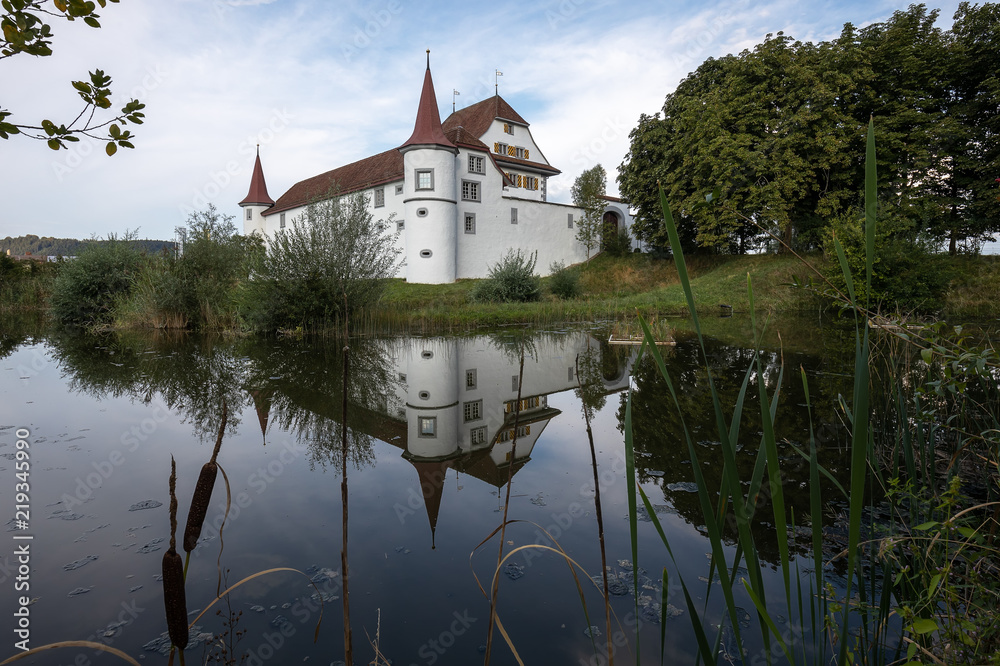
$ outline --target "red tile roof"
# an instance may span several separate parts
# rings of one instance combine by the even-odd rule
[[[497,163],[501,165],[507,165],[522,166],[531,169],[546,172],[552,175],[561,173],[561,171],[553,166],[542,163],[516,158],[504,155],[493,154]]]
[[[515,122],[526,126],[530,125],[501,97],[497,95],[454,112],[443,122],[443,130],[447,132],[461,126],[477,137],[481,137],[489,128],[493,121],[498,118]]]
[[[413,133],[407,141],[402,144],[401,148],[412,145],[438,145],[451,148],[455,147],[445,136],[443,132],[431,75],[428,55],[428,64],[425,75]]]
[[[238,205],[272,205],[275,203],[268,195],[265,182],[258,150],[252,175],[250,187],[248,194]]]
[[[332,194],[345,194],[402,179],[404,175],[403,155],[396,149],[392,149],[338,168],[299,182],[282,195],[272,208],[262,214],[267,216],[311,203]]]

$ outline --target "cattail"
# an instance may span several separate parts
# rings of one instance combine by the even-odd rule
[[[221,447],[222,440],[227,421],[227,406],[224,399],[222,420],[211,460],[202,467],[194,492],[183,539],[183,549],[188,553],[195,549],[203,527],[218,472],[216,458]]]
[[[188,635],[185,584],[182,560],[176,550],[177,506],[176,491],[176,464],[172,456],[171,463],[170,490],[170,520],[171,528],[170,547],[163,557],[162,564],[162,578],[164,594],[164,603],[168,632],[172,644],[183,650],[188,645]]]

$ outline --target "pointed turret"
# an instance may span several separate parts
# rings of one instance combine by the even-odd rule
[[[410,138],[399,148],[416,145],[437,145],[457,150],[453,143],[448,140],[442,129],[429,63],[429,50],[428,50],[426,70],[413,133]]]
[[[251,180],[250,188],[248,194],[239,204],[240,206],[251,205],[256,205],[273,206],[275,202],[268,195],[260,158],[258,145],[256,158]]]
[[[274,205],[274,200],[268,195],[259,153],[259,144],[248,194],[239,204],[245,211],[243,216],[244,222],[244,234],[248,235],[255,232],[265,236],[265,222],[261,214],[266,210]]]

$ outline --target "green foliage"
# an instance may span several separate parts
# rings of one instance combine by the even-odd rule
[[[632,238],[627,229],[623,227],[614,231],[611,225],[605,225],[603,240],[603,251],[613,257],[623,257],[632,252]]]
[[[142,125],[145,105],[134,99],[127,101],[112,118],[102,121],[95,118],[95,114],[112,106],[111,77],[99,69],[90,72],[89,81],[73,81],[72,86],[83,101],[84,107],[69,124],[58,124],[44,118],[36,126],[8,121],[13,114],[8,110],[0,108],[0,140],[19,134],[33,139],[44,140],[52,150],[67,148],[67,143],[78,142],[81,134],[105,142],[105,153],[113,156],[119,147],[133,148],[131,131],[121,128],[129,123]],[[0,59],[22,54],[38,57],[51,56],[53,34],[50,25],[45,22],[51,16],[72,22],[79,19],[92,28],[101,28],[96,9],[116,0],[62,0],[4,0],[0,17]]]
[[[279,231],[268,245],[266,253],[254,266],[252,279],[247,282],[242,297],[244,316],[254,329],[272,331],[280,327],[319,326],[378,302],[390,278],[397,272],[399,251],[395,246],[396,236],[388,231],[393,220],[376,220],[370,210],[367,196],[358,192],[342,196],[331,193],[326,198],[310,204],[301,216],[294,218],[290,227]]]
[[[586,247],[588,259],[592,250],[600,244],[603,230],[602,225],[602,218],[605,202],[603,198],[606,192],[606,173],[603,167],[599,164],[590,169],[586,170],[575,180],[571,190],[573,203],[584,210],[584,215],[577,223],[577,230],[576,239]]]
[[[934,254],[932,242],[925,234],[921,234],[912,220],[901,215],[896,206],[884,205],[879,208],[879,225],[875,237],[875,255],[872,266],[871,294],[865,284],[856,281],[854,288],[858,303],[864,305],[870,299],[870,308],[875,309],[909,312],[925,312],[941,309],[943,296],[951,276],[947,260]],[[859,276],[865,274],[866,260],[866,244],[863,215],[858,211],[852,210],[834,219],[826,231],[823,245],[826,253],[832,260],[827,264],[826,277],[843,294],[847,293],[845,277],[837,261],[834,238],[840,241],[852,275]]]
[[[24,255],[28,254],[39,257],[54,256],[70,257],[79,255],[84,247],[90,244],[100,244],[108,241],[98,240],[80,240],[68,238],[42,237],[31,234],[15,237],[7,237],[0,239],[0,255],[5,254],[8,250],[14,255]],[[164,251],[173,251],[174,243],[169,241],[138,239],[131,241],[134,247],[148,254],[154,254]]]
[[[121,238],[111,234],[104,244],[92,244],[83,251],[76,260],[67,262],[62,266],[54,283],[50,303],[53,315],[58,321],[67,325],[84,326],[108,324],[113,316],[112,308],[117,300],[128,295],[144,263],[144,256],[131,244],[132,236],[128,234]]]
[[[580,295],[579,278],[579,272],[572,269],[567,269],[562,262],[554,262],[550,267],[549,287],[552,293],[563,300],[574,298]]]
[[[636,236],[658,248],[667,245],[656,194],[660,182],[674,206],[679,238],[686,253],[696,249],[735,253],[747,252],[760,242],[761,228],[800,250],[819,247],[827,221],[846,211],[864,186],[855,156],[863,153],[864,127],[873,116],[879,129],[878,188],[917,229],[949,241],[951,250],[1000,230],[1000,206],[991,190],[1000,156],[1000,93],[995,55],[1000,49],[1000,5],[962,3],[950,32],[934,26],[938,13],[918,4],[860,30],[847,23],[838,39],[818,43],[800,42],[780,32],[741,54],[708,59],[667,97],[660,113],[642,117],[630,136],[630,151],[620,169],[619,184],[622,195],[637,211]],[[719,187],[726,205],[699,209],[705,194]]]
[[[538,254],[525,255],[519,250],[508,249],[507,253],[493,266],[489,270],[489,274],[487,278],[479,282],[470,294],[471,299],[476,302],[526,302],[538,300],[540,295],[540,277],[534,273]]]
[[[0,253],[0,311],[26,310],[43,308],[59,265],[54,263],[33,261],[20,262]]]

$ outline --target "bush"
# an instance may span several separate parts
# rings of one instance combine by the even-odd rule
[[[537,252],[527,256],[518,250],[509,249],[497,264],[490,268],[488,277],[477,284],[470,294],[473,301],[480,302],[526,302],[539,300],[540,292],[540,277],[534,273],[537,260]]]
[[[114,304],[117,300],[127,296],[132,288],[134,279],[143,266],[144,256],[130,244],[133,239],[131,233],[119,238],[112,234],[105,243],[91,243],[84,249],[76,260],[67,262],[61,268],[53,286],[51,305],[53,316],[63,324],[82,326],[107,324],[112,320]]]
[[[369,208],[368,197],[360,192],[339,197],[332,193],[326,199],[310,204],[302,215],[292,219],[291,227],[279,231],[268,245],[266,253],[253,269],[252,279],[247,282],[242,298],[246,320],[253,328],[272,331],[278,328],[321,326],[345,314],[373,305],[380,299],[387,282],[397,272],[399,249],[395,248],[396,235],[385,231],[392,221],[375,220]]]
[[[567,269],[562,262],[555,262],[550,266],[551,278],[550,276],[549,286],[553,294],[560,298],[565,300],[577,297],[580,293],[579,282],[579,274],[576,270]]]
[[[622,227],[615,232],[607,233],[604,244],[604,252],[614,257],[621,257],[626,256],[632,252],[632,238],[626,228]]]
[[[903,216],[894,206],[880,204],[877,215],[878,222],[875,241],[875,257],[872,272],[872,288],[870,296],[870,308],[874,310],[882,309],[923,312],[939,309],[950,278],[946,260],[934,253],[933,242],[917,230],[917,223]],[[843,294],[848,293],[833,241],[834,234],[841,243],[854,280],[855,295],[859,305],[864,306],[867,297],[865,281],[866,274],[864,217],[863,212],[853,210],[831,221],[824,240],[824,251],[831,259],[825,275]]]

